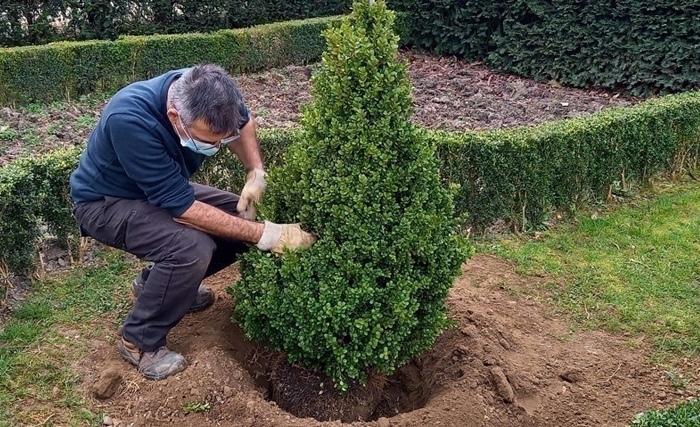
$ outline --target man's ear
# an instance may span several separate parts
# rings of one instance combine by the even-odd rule
[[[169,108],[167,111],[167,115],[170,120],[170,121],[174,123],[177,119],[178,118],[178,114],[176,110],[173,108]]]

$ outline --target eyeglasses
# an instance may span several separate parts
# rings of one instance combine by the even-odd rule
[[[216,142],[202,141],[197,140],[193,138],[187,126],[179,115],[181,125],[187,136],[192,140],[203,144],[207,144],[217,148],[221,146],[225,146],[232,142],[236,140],[240,137],[240,131],[237,129],[233,135],[222,139]]]

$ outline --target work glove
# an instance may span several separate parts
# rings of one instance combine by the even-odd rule
[[[239,216],[248,220],[254,220],[257,212],[255,205],[260,202],[267,187],[265,179],[266,174],[264,170],[256,168],[248,172],[246,178],[246,182],[241,192],[240,198],[237,205],[237,211],[239,212]]]
[[[263,233],[260,240],[256,246],[260,249],[266,251],[270,251],[277,254],[283,254],[283,247],[291,250],[299,248],[307,248],[316,242],[316,237],[309,233],[303,231],[298,223],[292,224],[276,224],[265,220]]]

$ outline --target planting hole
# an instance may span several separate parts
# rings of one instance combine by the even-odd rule
[[[334,388],[330,379],[324,375],[288,363],[280,353],[270,351],[258,343],[245,340],[242,331],[235,326],[229,335],[231,349],[237,349],[231,354],[246,370],[266,399],[275,402],[282,409],[299,418],[310,417],[320,421],[331,421],[338,420],[345,422],[377,420],[382,417],[388,418],[424,407],[436,390],[436,370],[411,362],[397,369],[392,376],[375,374],[369,376],[366,388],[356,384],[350,384],[348,392],[341,394]]]

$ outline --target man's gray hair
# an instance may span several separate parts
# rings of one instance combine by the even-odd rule
[[[189,126],[196,120],[202,119],[212,133],[219,134],[230,134],[238,131],[243,120],[241,110],[244,102],[240,90],[226,71],[218,65],[212,64],[200,64],[189,69],[172,85],[171,100],[185,124]]]

